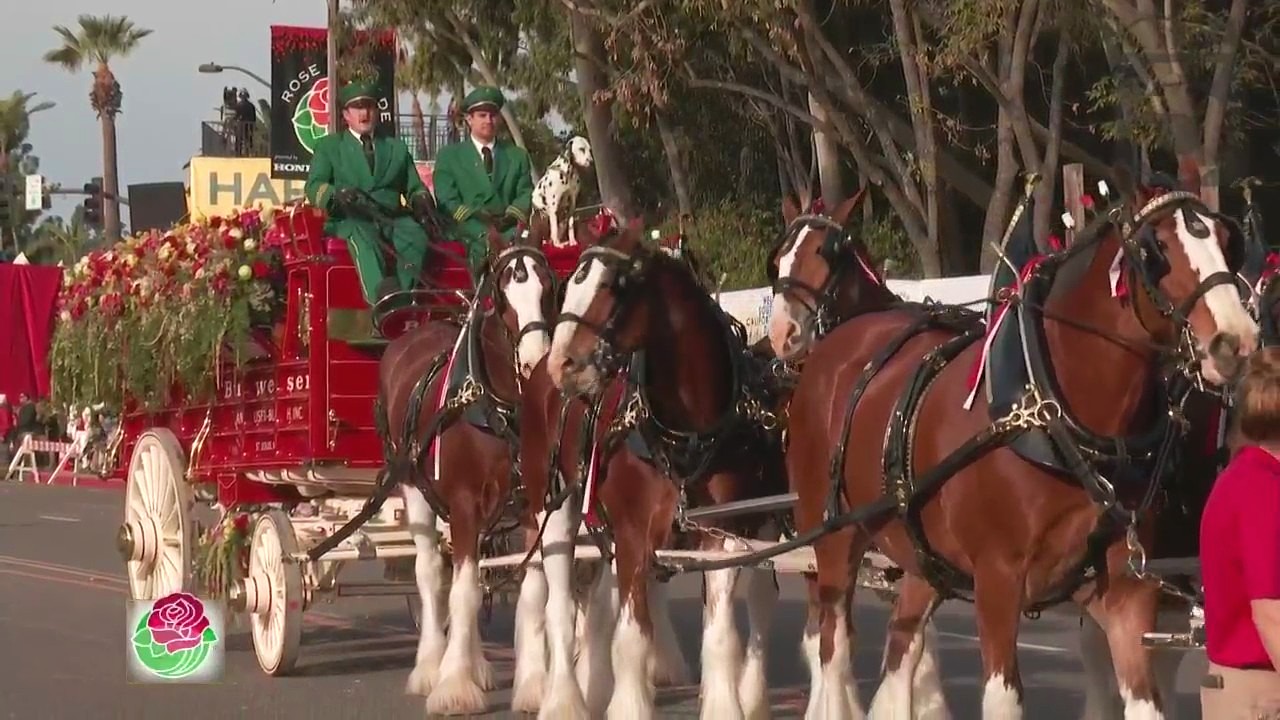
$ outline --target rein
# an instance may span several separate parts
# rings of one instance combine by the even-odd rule
[[[494,405],[489,420],[512,448],[513,455],[518,452],[518,439],[513,433],[516,421],[514,405],[498,397],[492,390],[482,362],[483,353],[479,343],[480,328],[484,315],[480,308],[483,299],[490,296],[499,307],[502,299],[496,282],[502,270],[516,258],[527,257],[549,268],[545,255],[535,248],[517,246],[483,275],[461,331],[469,334],[467,351],[469,360],[468,375],[455,393],[448,393],[449,377],[441,375],[448,362],[448,352],[437,356],[411,390],[398,441],[392,435],[386,419],[386,400],[380,389],[375,405],[375,419],[383,445],[385,466],[379,473],[373,493],[351,519],[331,535],[307,551],[308,558],[316,560],[348,538],[378,512],[396,486],[402,483],[411,484],[419,490],[440,519],[448,521],[448,508],[420,471],[433,442],[474,404],[486,398]],[[437,377],[444,386],[442,392],[449,394],[425,431],[419,434],[417,423],[428,390]],[[492,531],[509,503],[498,506],[493,519],[485,524]],[[511,494],[517,493],[517,483],[512,483]],[[502,323],[504,330],[510,338],[510,330]],[[530,325],[547,324],[538,320]],[[527,328],[523,328],[518,337],[522,337]]]

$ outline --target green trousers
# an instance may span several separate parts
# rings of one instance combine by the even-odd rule
[[[333,234],[346,240],[350,254],[357,269],[365,299],[372,306],[377,299],[377,287],[388,274],[385,265],[386,260],[395,261],[395,273],[401,290],[411,289],[422,275],[424,257],[427,249],[427,237],[421,226],[410,217],[400,217],[382,222],[383,232],[389,234],[396,256],[384,259],[385,250],[378,225],[368,220],[349,218],[337,222],[332,230]]]

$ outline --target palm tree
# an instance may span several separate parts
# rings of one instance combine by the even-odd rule
[[[30,133],[30,115],[55,107],[53,102],[42,102],[32,105],[30,103],[37,93],[25,93],[21,91],[14,91],[10,97],[0,99],[0,173],[8,173],[10,165],[12,152],[22,147]]]
[[[48,218],[35,228],[35,241],[29,244],[25,251],[30,261],[37,264],[62,264],[70,267],[81,257],[99,244],[100,237],[96,237],[83,220],[84,208],[77,206],[74,211],[69,223],[58,217]]]
[[[21,183],[19,172],[31,172],[20,168],[13,168],[14,159],[21,161],[32,149],[26,141],[30,131],[30,115],[51,108],[55,105],[51,102],[30,103],[36,94],[16,91],[7,98],[0,98],[0,177],[7,178],[11,181],[9,188],[11,207],[22,207],[21,203],[15,202]],[[23,212],[11,212],[9,220],[0,230],[0,250],[10,243],[17,252],[19,229],[24,226],[27,217]]]
[[[122,110],[122,91],[109,65],[112,60],[128,56],[152,30],[139,28],[126,17],[80,15],[78,19],[79,29],[76,33],[62,25],[53,27],[63,41],[61,47],[46,53],[43,60],[62,66],[73,74],[89,64],[94,66],[94,80],[90,95],[91,104],[101,121],[103,140],[104,218],[106,235],[109,242],[119,240],[120,232],[118,173],[115,120]]]

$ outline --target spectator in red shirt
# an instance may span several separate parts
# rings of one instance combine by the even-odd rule
[[[1238,392],[1238,434],[1242,447],[1214,483],[1203,513],[1200,532],[1201,566],[1204,595],[1206,650],[1210,665],[1201,690],[1202,716],[1207,720],[1253,720],[1257,718],[1280,718],[1280,572],[1280,346],[1254,353]]]

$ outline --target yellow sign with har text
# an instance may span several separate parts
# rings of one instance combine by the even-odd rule
[[[304,197],[304,180],[271,179],[271,158],[237,158],[195,157],[191,159],[188,208],[193,219],[227,215],[238,209],[277,207]]]

